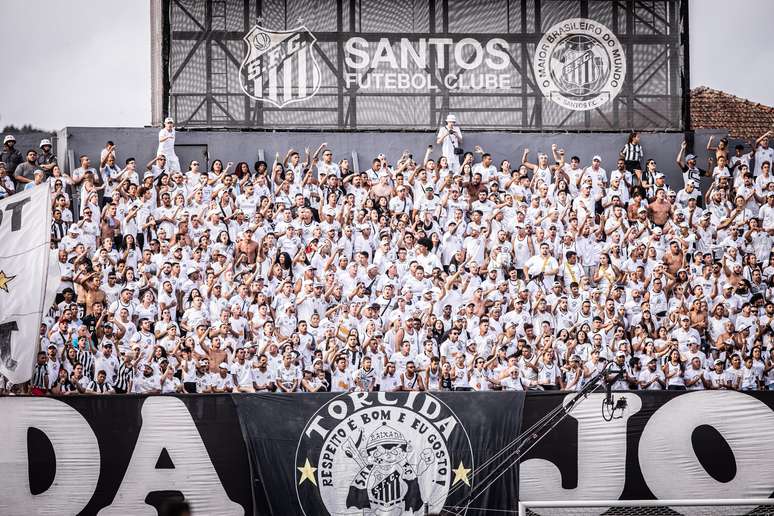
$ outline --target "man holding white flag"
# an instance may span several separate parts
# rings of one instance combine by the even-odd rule
[[[31,378],[37,351],[45,294],[50,252],[50,225],[51,211],[50,192],[47,183],[0,200],[0,373],[14,384],[24,383]]]

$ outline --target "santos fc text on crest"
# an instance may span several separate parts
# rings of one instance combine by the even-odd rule
[[[243,92],[253,99],[269,103],[280,108],[289,104],[311,98],[318,90],[321,83],[321,74],[319,66],[315,59],[316,38],[304,25],[289,31],[274,31],[255,25],[243,38],[247,45],[246,55],[240,68],[240,82]]]

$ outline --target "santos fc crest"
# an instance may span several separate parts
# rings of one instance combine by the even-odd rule
[[[446,404],[427,393],[412,392],[402,396],[391,393],[374,392],[345,394],[337,397],[319,409],[308,422],[299,440],[296,455],[296,488],[300,507],[307,516],[322,514],[383,516],[414,515],[438,513],[451,506],[463,505],[473,483],[473,454],[468,436],[461,422]]]
[[[254,99],[272,104],[280,108],[291,103],[302,101],[315,95],[321,85],[321,75],[319,66],[315,59],[316,38],[304,25],[289,31],[274,31],[255,25],[243,38],[247,45],[246,55],[241,65],[239,74],[241,87],[245,94]]]
[[[557,104],[569,110],[584,111],[595,109],[611,101],[620,93],[626,76],[626,61],[622,45],[614,33],[604,25],[593,20],[582,18],[571,18],[558,23],[549,28],[537,44],[533,60],[533,69],[537,83],[543,94]]]

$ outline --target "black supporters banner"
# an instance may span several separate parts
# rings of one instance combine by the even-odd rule
[[[624,399],[627,407],[612,414],[602,411],[604,394],[590,394],[523,457],[517,471],[512,454],[517,437],[537,421],[571,399],[575,393],[448,393],[254,394],[170,396],[85,396],[54,398],[0,397],[0,436],[0,477],[3,481],[0,512],[4,516],[35,514],[152,515],[168,501],[186,499],[196,515],[305,515],[458,514],[481,515],[516,510],[518,500],[620,500],[677,499],[770,498],[774,492],[774,396],[769,392],[700,391],[687,393],[650,391],[613,393],[614,400]]]
[[[417,514],[458,513],[469,507],[467,514],[485,514],[475,507],[491,510],[512,508],[517,495],[516,468],[502,469],[503,459],[495,456],[519,435],[524,393],[373,393],[235,396],[235,400],[250,451],[256,499],[267,499],[270,514],[281,515],[303,514],[308,515]],[[494,457],[490,467],[485,463]]]

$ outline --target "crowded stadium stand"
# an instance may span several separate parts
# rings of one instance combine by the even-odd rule
[[[774,484],[774,447],[764,430],[774,422],[774,328],[774,184],[774,109],[707,88],[688,89],[687,1],[621,2],[526,0],[394,2],[390,0],[344,1],[152,0],[153,112],[150,127],[65,127],[53,134],[4,134],[0,163],[0,391],[0,430],[13,443],[0,453],[0,471],[8,471],[9,496],[0,498],[0,513],[134,514],[148,508],[203,514],[726,514],[767,513]]]
[[[541,136],[538,149],[519,148],[520,137],[509,138],[517,157],[489,152],[486,134],[466,134],[452,113],[421,151],[364,155],[347,147],[340,158],[335,146],[311,137],[294,148],[282,148],[269,161],[233,162],[228,155],[179,161],[174,121],[168,117],[155,142],[136,142],[137,130],[123,144],[119,130],[98,153],[78,154],[77,167],[65,174],[48,138],[4,176],[4,196],[47,182],[52,204],[51,240],[62,276],[55,303],[45,314],[40,344],[41,355],[32,385],[2,385],[6,392],[49,394],[100,392],[207,392],[397,390],[418,387],[434,390],[579,389],[608,362],[621,361],[628,373],[616,388],[762,390],[774,384],[771,356],[771,235],[774,230],[774,181],[770,181],[768,133],[732,150],[726,138],[709,138],[704,149],[688,148],[684,141],[670,150],[671,161],[656,163],[646,142],[637,132],[618,136],[618,158],[577,156],[595,151],[566,147],[563,136]],[[472,150],[459,155],[444,143],[453,132]],[[5,136],[4,163],[19,159],[12,135]],[[142,143],[158,151],[146,164],[141,149],[124,150]],[[73,129],[68,143],[79,142],[79,130]]]

